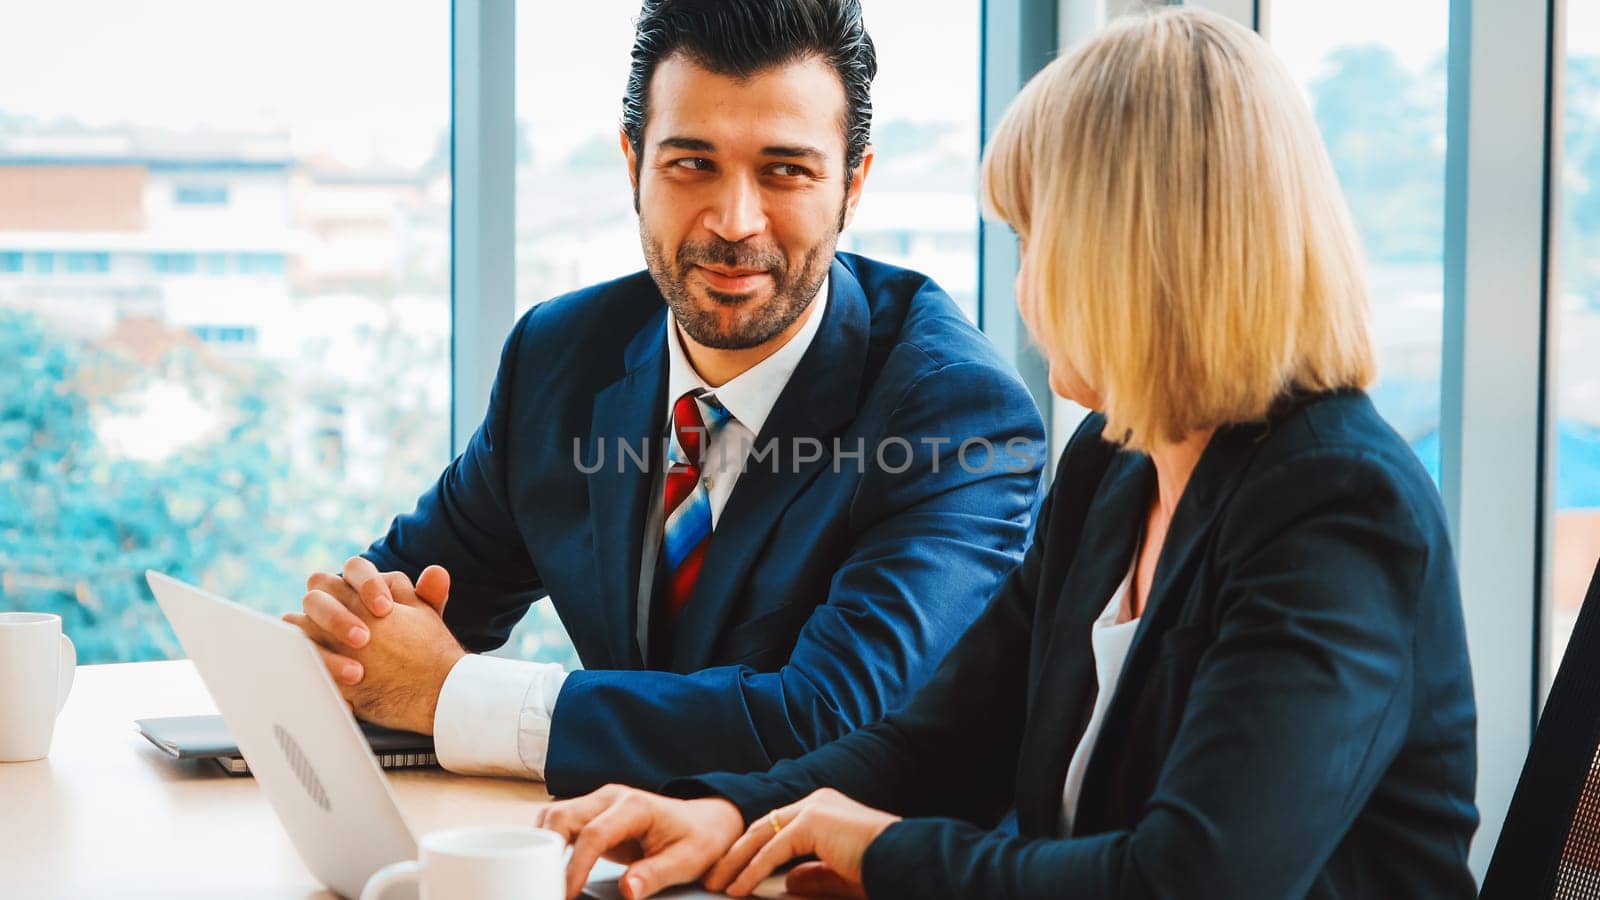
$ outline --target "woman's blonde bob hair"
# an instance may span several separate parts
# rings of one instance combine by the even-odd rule
[[[1182,8],[1120,20],[1034,76],[1005,114],[983,160],[983,195],[988,214],[1009,223],[1026,243],[1019,304],[1027,328],[1053,364],[1066,364],[1103,403],[1106,437],[1137,450],[1223,424],[1262,420],[1287,393],[1367,386],[1376,375],[1363,262],[1352,221],[1311,115],[1290,76],[1258,35],[1210,12]]]

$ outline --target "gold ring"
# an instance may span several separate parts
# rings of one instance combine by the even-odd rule
[[[776,836],[781,830],[782,824],[778,816],[778,811],[774,810],[769,813],[768,820],[772,827]]]

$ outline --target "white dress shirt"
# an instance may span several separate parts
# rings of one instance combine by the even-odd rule
[[[554,708],[567,672],[559,665],[468,654],[452,668],[441,691],[434,720],[435,751],[441,766],[456,773],[510,775],[543,780]],[[681,343],[681,332],[670,314],[663,334],[668,348],[668,380],[664,423],[670,423],[672,406],[682,394],[700,387],[734,416],[706,444],[700,467],[707,490],[713,529],[736,483],[747,456],[777,400],[818,331],[826,309],[829,287],[826,278],[802,328],[773,354],[713,391],[693,368]],[[663,535],[662,506],[665,457],[655,459],[652,488],[645,518],[638,592],[637,640],[642,654],[646,652],[652,587]],[[700,398],[703,414],[708,397]]]
[[[1098,686],[1097,693],[1091,717],[1071,758],[1063,789],[1063,799],[1057,833],[1059,837],[1068,837],[1071,833],[1085,773],[1096,743],[1117,682],[1123,669],[1139,624],[1139,617],[1119,622],[1134,572],[1131,568],[1092,627],[1092,647]],[[1137,552],[1134,558],[1137,567]]]

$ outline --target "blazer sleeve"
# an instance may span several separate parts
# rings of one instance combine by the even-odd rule
[[[566,679],[554,710],[546,775],[552,793],[572,796],[614,781],[653,788],[675,777],[706,771],[753,772],[819,747],[901,705],[929,676],[1019,560],[1036,507],[1044,450],[1042,426],[1032,400],[1015,377],[992,365],[958,363],[930,370],[909,386],[885,424],[884,434],[904,437],[924,454],[902,473],[870,467],[858,486],[852,509],[853,547],[830,581],[828,596],[810,614],[785,665],[773,672],[758,672],[747,666],[721,666],[686,675],[648,671],[578,671]],[[991,465],[960,465],[954,443],[935,450],[919,438],[936,435],[986,438],[999,452]],[[1017,454],[1006,456],[1008,441]]]
[[[1009,575],[984,612],[951,651],[932,678],[901,711],[797,759],[781,762],[764,774],[715,773],[677,780],[662,787],[663,793],[679,797],[722,796],[737,805],[747,823],[824,787],[831,787],[864,804],[905,816],[947,816],[991,827],[1014,803],[1014,776],[1024,732],[1029,684],[1029,663],[1038,596],[1049,577],[1044,570],[1062,565],[1061,544],[1075,544],[1083,507],[1094,489],[1109,451],[1097,438],[1102,419],[1093,415],[1081,425],[1061,458],[1052,490],[1042,502],[1034,537],[1021,565]]]
[[[679,797],[721,796],[736,804],[747,823],[824,787],[833,788],[866,805],[904,815],[943,815],[993,825],[1010,805],[1015,762],[1022,737],[1032,588],[1039,566],[1036,544],[979,618],[955,646],[932,678],[903,710],[796,759],[779,762],[768,771],[749,774],[719,772],[675,780],[661,787],[661,793]]]
[[[1304,895],[1404,743],[1412,702],[1412,645],[1423,574],[1429,555],[1450,552],[1429,540],[1414,519],[1416,508],[1385,464],[1344,451],[1317,450],[1295,457],[1241,490],[1218,536],[1220,612],[1215,639],[1201,657],[1173,744],[1138,823],[1131,829],[1066,839],[1025,839],[946,819],[905,820],[888,828],[867,850],[862,872],[870,896],[1038,898],[1276,898]]]
[[[525,331],[535,323],[536,306],[512,332],[505,343],[486,415],[461,454],[449,464],[434,484],[420,497],[414,511],[394,518],[387,533],[362,553],[381,571],[401,571],[414,581],[426,566],[439,563],[451,573],[451,598],[444,615],[447,626],[469,651],[479,652],[499,647],[533,601],[545,595],[542,583],[518,533],[506,492],[507,424],[517,372],[519,347]]]

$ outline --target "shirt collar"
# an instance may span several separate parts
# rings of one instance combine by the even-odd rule
[[[818,331],[826,310],[830,289],[829,279],[825,277],[808,318],[800,330],[772,354],[717,389],[710,388],[692,366],[682,346],[676,318],[668,314],[666,332],[669,359],[667,413],[670,421],[672,407],[678,397],[697,387],[713,394],[731,414],[754,435],[759,436],[774,405]]]

